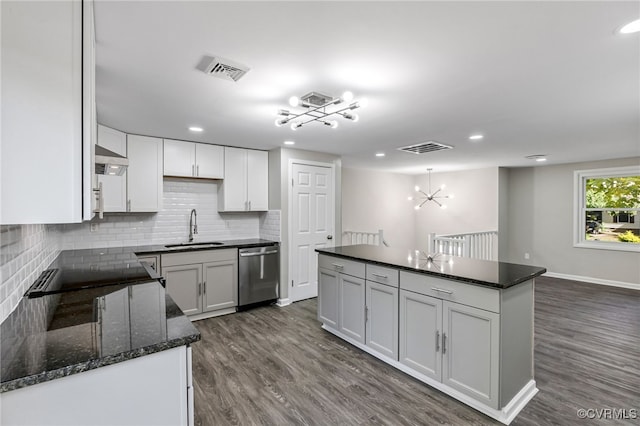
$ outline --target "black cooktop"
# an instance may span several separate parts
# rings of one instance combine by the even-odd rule
[[[157,280],[161,278],[149,265],[138,261],[133,249],[129,248],[116,248],[73,250],[62,251],[50,266],[40,276],[24,295],[31,298],[45,295],[108,286],[148,282],[152,280]]]

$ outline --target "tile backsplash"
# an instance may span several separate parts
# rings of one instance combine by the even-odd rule
[[[208,241],[250,238],[261,238],[280,242],[280,211],[233,213],[218,213],[217,208],[217,181],[165,178],[162,211],[155,213],[106,213],[104,219],[95,218],[89,222],[78,224],[50,225],[4,225],[0,227],[0,323],[15,309],[26,290],[44,269],[48,267],[61,250],[128,246],[186,242],[189,232],[189,216],[192,208],[197,210],[198,234],[194,235],[194,241]]]
[[[103,220],[95,218],[90,223],[61,225],[62,236],[61,249],[70,249],[124,246],[166,243],[178,243],[187,241],[189,233],[189,219],[191,210],[196,208],[197,216],[198,234],[194,235],[194,241],[205,241],[250,238],[257,238],[264,234],[266,239],[275,239],[279,241],[279,211],[235,213],[218,213],[217,208],[217,183],[213,181],[204,181],[164,178],[164,186],[163,209],[157,213],[106,213]],[[268,230],[263,232],[261,228],[262,223]],[[93,224],[94,231],[90,231]]]
[[[54,225],[30,224],[28,225],[6,225],[0,226],[0,322],[4,321],[17,305],[25,292],[44,269],[46,269],[56,257],[60,251],[59,246],[60,233],[58,227]]]

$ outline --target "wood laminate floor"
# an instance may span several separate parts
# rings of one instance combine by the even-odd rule
[[[386,424],[393,425],[474,424],[479,425],[500,423],[387,365],[323,330],[316,318],[316,300],[312,299],[281,308],[273,306],[195,322],[202,335],[202,341],[193,345],[193,372],[195,391],[195,424],[201,426],[234,425],[352,425]],[[539,392],[514,421],[514,425],[579,424],[640,424],[640,291],[630,290],[544,277],[536,279],[535,334],[535,376]],[[581,420],[577,415],[577,409],[607,409],[627,409],[630,418],[637,409],[638,419]]]

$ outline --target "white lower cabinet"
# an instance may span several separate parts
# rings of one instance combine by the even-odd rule
[[[378,352],[394,360],[398,360],[398,288],[370,281],[366,281],[366,333],[366,345]]]
[[[370,263],[320,254],[318,260],[318,317],[325,329],[412,376],[507,424],[512,420],[537,391],[533,377],[533,280],[504,289],[466,283],[462,280],[446,279],[427,274],[407,272]]]
[[[235,312],[238,301],[237,249],[223,249],[219,250],[198,251],[166,254],[161,255],[162,275],[166,282],[166,288],[168,293],[184,313],[194,319],[200,319]]]
[[[499,314],[456,303],[443,301],[443,316],[442,351],[443,357],[442,382],[447,385],[493,408],[498,408],[499,368],[500,352],[499,337]]]

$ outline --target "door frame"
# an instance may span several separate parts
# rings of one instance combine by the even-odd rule
[[[293,178],[293,165],[295,164],[322,167],[331,169],[332,176],[333,196],[333,238],[334,246],[338,245],[339,241],[336,228],[336,208],[337,204],[336,199],[338,193],[337,189],[336,166],[334,162],[323,162],[310,160],[296,159],[289,159],[287,179],[288,193],[288,221],[287,225],[288,229],[288,268],[288,281],[291,281],[293,274],[293,264],[292,260],[293,254],[293,241],[294,237],[293,230],[293,184],[289,186],[288,182],[292,182]],[[297,301],[293,298],[294,287],[289,287],[288,297],[289,303]],[[285,284],[288,286],[288,282]]]

